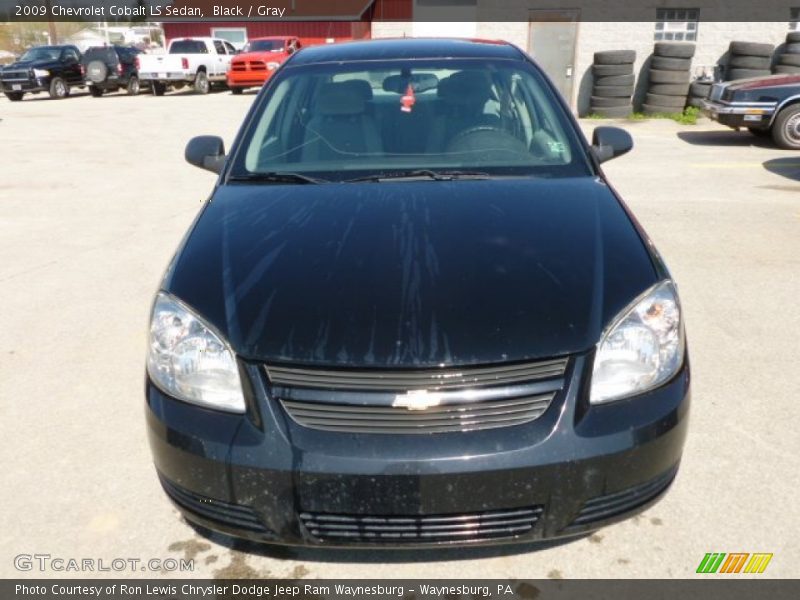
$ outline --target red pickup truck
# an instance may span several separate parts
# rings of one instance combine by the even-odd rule
[[[242,52],[234,57],[227,73],[227,83],[233,94],[241,94],[244,89],[251,87],[260,87],[287,58],[301,47],[300,40],[296,37],[275,36],[250,39],[245,46]]]

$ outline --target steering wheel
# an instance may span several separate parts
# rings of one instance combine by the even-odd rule
[[[446,147],[448,152],[474,152],[481,151],[489,153],[504,152],[529,156],[529,152],[526,144],[508,132],[491,125],[477,125],[463,130],[451,138]]]

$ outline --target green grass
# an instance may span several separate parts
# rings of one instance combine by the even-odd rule
[[[649,119],[670,119],[680,124],[687,125],[695,125],[700,114],[700,110],[695,107],[687,107],[683,112],[667,113],[646,114],[639,112],[631,113],[626,119],[632,121],[641,121]],[[594,120],[606,118],[596,114],[589,114],[584,118]]]

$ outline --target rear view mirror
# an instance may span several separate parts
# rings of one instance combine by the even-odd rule
[[[206,170],[216,173],[220,173],[225,161],[224,141],[219,136],[198,136],[191,139],[188,143],[185,150],[185,159],[191,164]]]
[[[399,75],[388,76],[384,80],[382,86],[384,91],[400,94],[404,94],[410,84],[415,93],[424,92],[436,88],[438,84],[438,77],[433,74],[420,73],[409,76]]]
[[[593,134],[592,145],[592,149],[597,159],[601,163],[624,154],[631,150],[633,146],[633,141],[629,133],[623,129],[616,127],[602,126],[595,128]]]

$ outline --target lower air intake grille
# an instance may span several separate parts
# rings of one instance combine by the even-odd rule
[[[246,530],[256,533],[269,534],[267,530],[253,510],[245,506],[232,504],[198,495],[169,481],[159,474],[162,486],[169,497],[180,507],[204,519],[229,527]]]
[[[668,471],[656,478],[637,486],[631,487],[615,493],[596,497],[591,499],[586,502],[578,515],[569,527],[576,527],[611,518],[625,513],[645,504],[659,495],[671,484],[677,472],[677,465]]]
[[[535,506],[525,508],[489,511],[469,514],[456,514],[429,516],[375,516],[345,515],[302,512],[299,517],[311,535],[321,541],[346,542],[364,542],[413,543],[459,541],[471,541],[518,536],[530,532],[542,514],[543,506]]]
[[[291,418],[301,425],[312,428],[334,431],[357,433],[399,434],[461,432],[490,429],[523,424],[534,420],[544,413],[555,396],[554,392],[539,395],[507,398],[496,400],[430,407],[423,410],[412,410],[402,407],[361,406],[300,402],[283,400],[282,404]]]

